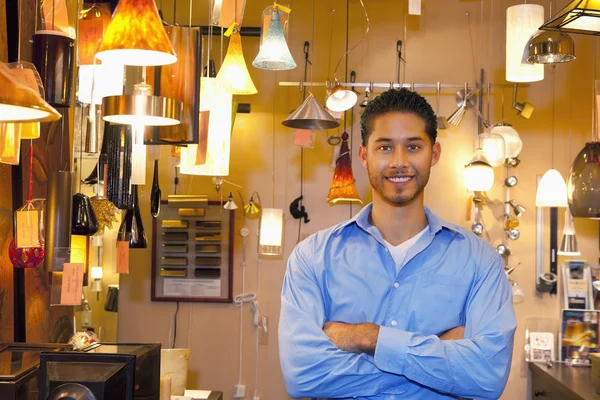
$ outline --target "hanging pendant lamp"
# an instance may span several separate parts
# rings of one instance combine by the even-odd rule
[[[581,255],[578,247],[573,217],[568,207],[565,212],[565,218],[564,225],[563,234],[560,247],[557,253],[558,255],[569,256],[577,256]]]
[[[491,132],[479,134],[475,139],[476,148],[481,148],[492,167],[496,167],[501,165],[504,163],[506,156],[506,144],[503,136],[497,133]]]
[[[316,100],[311,92],[309,95],[299,107],[282,122],[284,126],[296,129],[317,130],[331,129],[339,127],[340,123],[333,118]]]
[[[574,218],[585,218],[600,219],[600,142],[587,142],[585,146],[579,153],[572,164],[570,171],[567,190],[569,207]]]
[[[542,5],[528,4],[520,4],[508,8],[506,16],[506,80],[510,82],[532,82],[539,81],[544,79],[544,69],[543,65],[528,64],[527,59],[529,38],[535,33],[544,20],[544,9]]]
[[[355,182],[353,175],[349,147],[348,142],[349,136],[347,132],[344,132],[341,137],[342,141],[340,149],[340,153],[336,161],[336,165],[333,178],[327,198],[330,203],[335,204],[339,202],[356,202],[362,204],[360,197],[356,189]]]
[[[600,0],[575,0],[562,9],[541,26],[540,29],[557,31],[580,34],[596,35],[600,34]]]
[[[138,66],[155,66],[171,64],[177,61],[177,57],[166,33],[157,9],[154,0],[119,0],[111,21],[107,28],[97,53],[96,57],[104,63]]]
[[[0,122],[52,122],[60,119],[61,115],[52,107],[37,93],[27,86],[21,83],[19,77],[8,68],[6,64],[0,62],[0,94]]]
[[[248,71],[243,53],[240,33],[234,30],[231,34],[227,53],[220,69],[217,75],[217,78],[225,79],[231,83],[232,89],[232,93],[238,95],[250,95],[258,93],[256,88]]]
[[[266,70],[288,70],[296,68],[296,64],[290,52],[284,35],[279,13],[278,9],[274,9],[272,15],[270,24],[267,35],[260,47],[259,52],[252,64],[254,67]]]
[[[128,208],[119,229],[118,240],[125,241],[129,240],[129,248],[147,248],[147,241],[144,229],[139,206],[138,189],[138,185],[131,185],[132,195],[132,199],[131,208]]]
[[[487,191],[493,186],[494,180],[494,171],[492,167],[481,149],[477,149],[469,163],[465,166],[464,177],[463,177],[466,188],[471,191]]]
[[[74,235],[91,236],[95,234],[99,229],[98,222],[91,203],[89,197],[82,193],[77,193],[73,195],[72,212],[71,233]]]
[[[566,184],[560,172],[555,169],[549,169],[543,176],[540,181],[536,194],[536,207],[567,207],[567,191]]]
[[[501,123],[493,126],[491,133],[499,134],[504,138],[506,147],[506,158],[516,158],[520,153],[523,147],[523,143],[517,131],[509,124]]]
[[[535,64],[551,64],[568,62],[575,59],[575,49],[573,40],[567,33],[551,31],[539,31],[531,37],[528,46],[528,57],[527,62]]]

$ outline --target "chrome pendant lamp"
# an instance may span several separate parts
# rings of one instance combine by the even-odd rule
[[[331,116],[327,110],[317,102],[312,93],[310,93],[301,105],[285,119],[282,123],[284,126],[297,129],[318,130],[323,130],[336,128],[340,126],[340,123]]]

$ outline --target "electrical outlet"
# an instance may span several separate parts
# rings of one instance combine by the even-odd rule
[[[259,340],[259,344],[262,345],[268,345],[269,334],[269,330],[268,317],[261,316],[261,320],[258,328]]]
[[[239,384],[238,384],[234,386],[233,393],[233,398],[238,399],[243,399],[245,396],[245,392],[246,388],[245,385]]]

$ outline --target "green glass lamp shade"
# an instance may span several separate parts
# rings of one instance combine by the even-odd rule
[[[588,142],[585,146],[579,153],[573,163],[570,170],[567,186],[569,208],[574,218],[585,218],[600,219],[600,142]]]
[[[256,68],[267,70],[288,70],[296,68],[296,64],[290,52],[285,39],[280,19],[279,12],[275,10],[272,15],[271,22],[266,37],[261,46],[258,54],[252,64]]]

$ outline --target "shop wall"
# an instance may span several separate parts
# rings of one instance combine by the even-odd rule
[[[290,47],[298,66],[297,70],[274,73],[255,69],[249,65],[258,50],[258,38],[243,38],[244,53],[259,94],[235,99],[252,104],[252,114],[237,116],[233,137],[229,181],[241,186],[246,200],[254,190],[259,192],[264,206],[282,208],[286,212],[284,253],[282,259],[264,259],[259,263],[255,252],[256,236],[249,236],[245,291],[259,292],[260,312],[269,319],[268,344],[259,346],[258,384],[261,397],[275,399],[286,398],[286,393],[279,366],[277,332],[281,286],[287,258],[299,239],[350,217],[360,210],[359,206],[340,205],[330,206],[326,199],[332,176],[333,148],[326,143],[326,136],[343,131],[317,132],[315,148],[304,150],[304,204],[311,220],[298,231],[298,222],[288,214],[289,203],[300,194],[300,149],[293,145],[292,131],[280,123],[302,100],[298,89],[277,86],[279,81],[301,81],[303,72],[303,43],[309,40],[313,49],[309,78],[320,82],[333,77],[333,70],[345,47],[346,1],[334,0],[323,2],[291,1]],[[536,110],[530,120],[521,119],[510,107],[511,89],[505,89],[504,119],[515,126],[524,141],[521,163],[514,172],[520,182],[513,192],[514,197],[528,209],[521,221],[521,239],[509,244],[514,255],[510,263],[521,263],[511,275],[525,291],[525,302],[515,305],[518,323],[511,374],[503,399],[518,399],[527,397],[527,369],[522,356],[524,329],[527,318],[541,316],[559,317],[559,303],[556,297],[535,295],[535,202],[536,178],[554,165],[565,177],[571,162],[591,134],[593,38],[574,35],[578,60],[569,64],[546,68],[546,80],[520,89],[519,99],[536,105]],[[348,57],[348,70],[356,70],[358,82],[387,82],[396,80],[396,40],[405,39],[402,75],[406,83],[472,83],[484,67],[487,80],[504,84],[505,8],[517,2],[488,2],[433,0],[423,2],[423,16],[405,18],[406,1],[371,0],[366,2],[371,22],[370,36]],[[192,351],[189,367],[188,387],[223,390],[227,399],[238,380],[239,346],[239,308],[232,304],[181,303],[178,314],[176,347],[190,347]],[[175,303],[150,302],[151,249],[130,251],[133,263],[129,275],[122,276],[118,334],[119,340],[127,342],[161,342],[164,348],[171,347]],[[475,114],[469,113],[460,127],[441,132],[442,159],[434,168],[426,192],[426,205],[449,221],[467,227],[471,224],[465,217],[467,194],[462,181],[462,172],[472,153],[472,144],[477,132]],[[242,381],[250,398],[255,386],[255,331],[248,306],[243,311],[244,344]],[[593,262],[598,260],[598,223],[590,220],[575,220],[583,258]],[[212,198],[226,197],[236,187],[226,184],[217,195],[210,178],[181,176],[177,193],[206,193]],[[160,181],[164,196],[174,192],[173,178],[176,161],[169,156],[170,148],[162,148]],[[349,44],[358,43],[366,25],[358,2],[350,2]],[[346,129],[351,135],[353,156],[360,142],[360,108],[346,114]],[[354,156],[353,164],[357,187],[365,205],[371,200],[370,189],[365,171]],[[146,232],[151,235],[149,207],[152,161],[149,156],[146,185],[140,194]],[[269,1],[248,1],[243,26],[259,26],[261,12]],[[483,211],[491,243],[495,245],[502,239],[501,221],[495,219],[494,209]],[[241,237],[237,234],[235,246],[234,294],[242,294]],[[490,104],[490,118],[493,123],[500,121],[502,89],[494,87]],[[208,1],[194,1],[191,23],[206,25]],[[448,115],[455,110],[454,90],[444,90],[441,102],[441,114]],[[499,201],[503,199],[504,169],[496,168],[496,185],[488,196]],[[189,3],[177,2],[177,22],[187,25]],[[165,21],[173,21],[172,2],[165,0],[162,7]],[[324,89],[315,86],[312,90],[319,101],[324,102]],[[221,53],[220,40],[216,38],[213,53],[217,62]],[[435,103],[435,91],[427,90],[420,93]],[[253,233],[258,226],[257,221],[249,220],[246,225]],[[236,216],[236,233],[243,226],[240,212]],[[343,61],[337,75],[343,80],[345,66]],[[258,267],[262,279],[257,283]],[[549,2],[536,2],[547,7]]]

